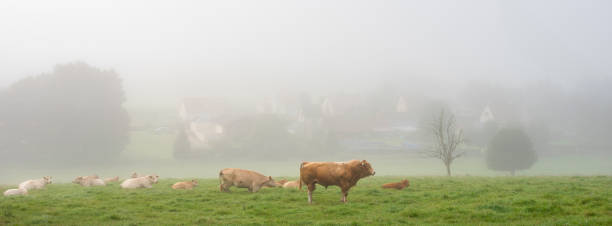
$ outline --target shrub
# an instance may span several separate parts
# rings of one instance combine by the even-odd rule
[[[500,171],[510,171],[514,175],[516,170],[528,169],[536,162],[537,158],[536,154],[532,147],[532,143],[528,136],[522,130],[513,128],[507,128],[499,131],[491,140],[488,146],[486,158],[487,165],[489,169]]]
[[[129,115],[122,105],[125,100],[125,96],[119,76],[114,71],[102,70],[89,66],[83,62],[56,66],[53,72],[23,79],[13,84],[7,89],[0,93],[0,154],[12,157],[3,159],[14,162],[16,160],[28,162],[61,162],[76,161],[84,163],[112,159],[117,157],[129,140]]]

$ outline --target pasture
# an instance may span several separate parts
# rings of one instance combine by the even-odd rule
[[[378,224],[382,225],[399,224],[508,224],[531,225],[537,224],[554,225],[568,224],[577,225],[612,225],[612,176],[564,177],[408,177],[411,186],[403,190],[384,190],[379,187],[382,183],[399,180],[404,177],[375,176],[361,180],[350,192],[347,205],[340,202],[341,195],[337,187],[324,188],[319,186],[314,194],[314,204],[308,205],[305,189],[301,191],[278,188],[264,188],[258,193],[249,193],[244,189],[231,188],[231,193],[218,192],[218,179],[200,179],[200,185],[193,190],[173,190],[169,187],[175,182],[188,179],[163,179],[151,189],[123,190],[116,183],[102,187],[83,187],[68,183],[52,184],[41,190],[32,190],[26,197],[0,197],[0,225],[22,225],[39,224],[62,225],[135,225],[220,224],[346,224],[365,225]],[[2,192],[10,187],[1,186]]]

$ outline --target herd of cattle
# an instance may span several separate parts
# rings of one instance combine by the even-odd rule
[[[300,176],[299,180],[293,181],[282,180],[278,181],[274,181],[272,177],[248,170],[235,168],[228,168],[221,170],[219,174],[220,188],[220,192],[229,192],[229,188],[233,186],[240,188],[247,188],[249,192],[257,192],[263,187],[299,188],[301,190],[303,185],[306,185],[308,190],[308,202],[312,204],[312,193],[318,184],[326,188],[331,185],[340,187],[342,194],[342,202],[347,202],[348,191],[362,178],[373,176],[375,172],[369,162],[365,160],[354,160],[346,162],[303,162],[300,166]],[[48,184],[52,184],[52,177],[46,176],[41,179],[28,180],[19,184],[18,188],[14,189],[9,189],[4,192],[4,196],[23,195],[28,195],[28,190],[37,189],[42,189]],[[140,175],[134,172],[130,178],[123,181],[119,186],[124,189],[145,188],[150,188],[158,182],[159,176],[155,175]],[[74,179],[73,183],[86,187],[95,186],[104,186],[110,183],[119,181],[119,177],[102,179],[95,175],[89,176],[79,176]],[[196,180],[178,182],[172,185],[172,189],[192,189],[198,184]],[[382,188],[401,190],[410,184],[407,179],[400,182],[383,184]]]

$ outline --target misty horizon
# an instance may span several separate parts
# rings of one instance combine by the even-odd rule
[[[6,87],[19,79],[51,71],[55,65],[81,61],[103,69],[116,70],[123,80],[130,104],[168,98],[167,103],[191,96],[210,96],[271,97],[280,93],[296,90],[324,94],[367,92],[396,78],[421,90],[426,95],[452,97],[470,81],[476,80],[518,87],[526,83],[542,81],[559,83],[566,86],[585,80],[602,80],[609,82],[612,56],[611,29],[602,22],[612,20],[608,12],[611,3],[604,1],[591,1],[589,5],[571,1],[475,1],[471,4],[462,4],[449,1],[414,2],[386,1],[373,5],[364,1],[308,2],[265,1],[256,3],[233,1],[203,3],[190,1],[173,4],[154,2],[146,5],[135,2],[107,1],[93,4],[80,1],[59,1],[31,4],[8,0],[0,10],[0,27],[4,28],[0,41],[0,62],[0,87]]]

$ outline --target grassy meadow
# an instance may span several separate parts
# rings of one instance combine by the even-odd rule
[[[218,179],[200,179],[200,185],[193,190],[174,190],[169,187],[180,179],[163,179],[151,189],[123,190],[116,183],[102,187],[85,188],[75,184],[62,183],[50,185],[44,189],[31,191],[27,197],[0,197],[0,225],[29,225],[34,224],[57,225],[111,225],[244,224],[353,224],[357,225],[428,224],[473,224],[562,225],[612,225],[612,176],[570,177],[472,177],[468,176],[452,177],[407,177],[412,184],[404,190],[382,190],[379,185],[391,181],[398,181],[404,177],[376,176],[362,180],[350,191],[348,204],[344,204],[339,201],[341,197],[338,187],[323,188],[319,186],[314,194],[314,204],[308,205],[306,192],[279,188],[264,188],[258,193],[249,193],[244,189],[231,188],[231,193],[218,192]],[[2,190],[9,188],[3,185]]]

